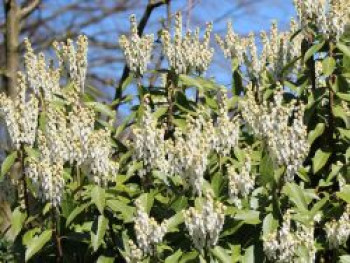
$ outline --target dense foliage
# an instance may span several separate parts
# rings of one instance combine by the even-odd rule
[[[228,90],[204,76],[213,58],[214,50],[210,44],[212,24],[208,24],[202,39],[199,30],[183,34],[181,13],[176,13],[174,34],[166,30],[161,33],[158,48],[153,35],[138,36],[135,16],[131,17],[131,34],[121,37],[119,42],[132,73],[123,84],[123,89],[135,84],[137,97],[127,96],[108,105],[100,102],[92,95],[84,92],[87,67],[88,40],[82,35],[75,42],[53,43],[57,59],[48,62],[43,54],[36,54],[27,39],[24,71],[18,73],[18,96],[14,99],[0,94],[0,110],[6,123],[11,149],[2,165],[0,201],[4,207],[1,220],[0,262],[164,262],[349,262],[350,210],[350,37],[346,30],[349,20],[350,6],[347,0],[315,1],[296,1],[298,20],[292,20],[289,32],[280,32],[274,21],[269,32],[261,32],[259,40],[251,33],[247,38],[236,35],[230,22],[225,37],[216,36],[218,45],[232,65],[232,89]],[[159,48],[168,61],[168,68],[148,70],[152,54]],[[130,102],[134,103],[128,117],[116,124],[114,107]],[[158,74],[157,85],[148,85],[147,74]]]

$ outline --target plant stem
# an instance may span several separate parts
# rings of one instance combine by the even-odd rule
[[[27,214],[27,216],[28,218],[30,214],[29,203],[28,188],[26,180],[25,167],[24,169],[25,163],[24,164],[25,156],[25,152],[24,147],[25,146],[21,145],[20,152],[21,166],[22,180],[24,195],[24,200],[25,210]]]
[[[52,213],[52,217],[53,233],[54,241],[56,245],[56,262],[59,263],[63,261],[63,254],[61,242],[61,239],[58,232],[58,225],[57,221],[55,208],[53,207],[51,211]]]

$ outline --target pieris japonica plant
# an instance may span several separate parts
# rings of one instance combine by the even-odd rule
[[[183,32],[181,12],[174,15],[174,27],[159,31],[159,42],[152,34],[140,36],[135,15],[130,18],[130,34],[120,36],[119,43],[130,72],[120,87],[133,86],[137,91],[127,117],[122,120],[115,120],[114,106],[130,101],[129,95],[108,105],[95,98],[86,80],[88,40],[85,36],[52,45],[55,57],[48,60],[45,55],[34,51],[29,40],[25,40],[24,68],[17,76],[18,95],[14,99],[0,94],[0,112],[6,126],[10,148],[1,168],[0,202],[10,204],[8,215],[1,215],[0,261],[11,262],[167,262],[347,262],[350,257],[350,46],[350,4],[344,0],[324,0],[308,1],[294,0],[297,19],[292,19],[288,30],[282,32],[274,20],[268,32],[241,36],[234,31],[233,22],[228,22],[227,34],[212,36],[213,24],[209,22],[202,34],[199,29]],[[231,62],[232,88],[226,88],[205,76],[215,52]],[[151,67],[153,52],[161,52],[167,63],[160,69]],[[155,74],[161,81],[148,82],[144,75]]]

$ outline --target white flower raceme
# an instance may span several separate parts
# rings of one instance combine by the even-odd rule
[[[87,161],[85,161],[85,165],[89,167],[90,174],[93,178],[94,182],[100,185],[107,185],[109,181],[113,181],[113,177],[110,175],[116,175],[118,171],[119,167],[118,163],[112,160],[112,151],[110,139],[111,137],[111,130],[107,128],[104,129],[96,130],[89,135],[88,142],[88,154]]]
[[[135,136],[134,143],[134,154],[133,156],[134,160],[143,161],[143,168],[139,172],[140,177],[142,177],[148,172],[159,167],[158,164],[165,156],[164,147],[164,134],[165,132],[163,128],[157,128],[157,120],[152,114],[150,106],[147,103],[145,106],[144,115],[143,115],[139,126],[133,128],[133,132]]]
[[[329,245],[331,249],[338,249],[340,246],[345,245],[350,235],[350,205],[348,205],[339,220],[333,220],[329,222],[326,223],[325,228]]]
[[[248,196],[254,188],[255,182],[255,177],[251,170],[251,161],[249,157],[246,157],[243,165],[241,168],[239,173],[237,173],[236,167],[232,165],[228,166],[228,173],[229,185],[228,189],[229,191],[229,195],[231,199],[239,209],[242,207],[241,198],[244,197],[244,198]]]
[[[139,200],[136,200],[136,205],[137,213],[135,219],[135,225],[134,227],[137,240],[138,247],[141,249],[144,254],[153,254],[155,251],[155,246],[162,242],[163,238],[167,231],[167,221],[165,220],[160,224],[157,223],[153,217],[149,217],[142,206]]]
[[[296,8],[300,22],[303,28],[308,28],[310,23],[316,25],[320,32],[327,38],[333,38],[337,40],[342,36],[345,30],[345,26],[349,23],[350,4],[348,0],[294,0],[294,4]]]
[[[232,22],[228,20],[227,27],[227,33],[224,39],[223,39],[218,35],[216,35],[216,40],[223,52],[226,58],[230,58],[231,60],[235,58],[239,59],[238,60],[238,64],[241,65],[244,63],[244,55],[246,51],[248,42],[246,38],[243,38],[238,35],[233,31]]]
[[[26,167],[25,172],[28,177],[32,179],[35,185],[37,185],[39,191],[39,195],[43,200],[51,203],[55,207],[59,206],[61,202],[65,181],[63,177],[63,167],[64,161],[58,156],[54,156],[50,154],[50,150],[47,146],[47,140],[44,134],[39,131],[38,138],[38,142],[40,153],[39,159],[30,158]]]
[[[285,67],[288,63],[297,58],[301,55],[301,46],[302,36],[300,35],[293,36],[298,29],[294,20],[291,20],[291,28],[290,32],[278,32],[277,23],[273,21],[269,35],[264,31],[261,32],[260,37],[262,44],[262,51],[260,55],[258,52],[254,33],[249,34],[248,38],[241,37],[233,31],[231,22],[228,22],[227,34],[223,40],[218,36],[216,36],[217,41],[225,56],[232,60],[236,58],[238,61],[238,65],[243,65],[250,79],[255,82],[259,82],[261,77],[261,73],[265,70],[269,71],[274,77],[278,79],[282,77],[282,70],[286,71]],[[287,72],[293,72],[301,66],[296,62],[294,67],[289,67]]]
[[[231,150],[238,144],[239,134],[239,126],[238,119],[234,117],[235,118],[230,118],[229,113],[229,102],[226,91],[224,91],[220,94],[221,96],[221,100],[219,104],[219,109],[218,116],[216,121],[215,130],[215,134],[213,137],[213,146],[217,153],[221,154],[224,156],[228,156]]]
[[[154,37],[153,34],[145,35],[141,37],[138,34],[138,32],[135,15],[130,15],[130,25],[131,33],[129,38],[123,34],[119,39],[119,44],[124,53],[125,58],[128,66],[130,70],[138,75],[142,76],[147,70],[147,65],[151,59],[151,55],[153,48]]]
[[[89,148],[87,147],[89,146],[88,142],[90,134],[92,133],[94,129],[95,115],[94,111],[86,106],[77,104],[72,106],[72,110],[67,114],[68,128],[66,135],[69,142],[68,146],[69,158],[70,163],[76,162],[78,166],[82,164],[87,160]]]
[[[273,96],[273,102],[265,102],[262,104],[258,104],[255,99],[251,86],[247,88],[247,98],[241,101],[243,118],[252,129],[257,136],[266,140],[267,146],[272,156],[276,159],[278,164],[286,166],[286,181],[292,181],[296,172],[298,171],[307,155],[310,146],[307,140],[307,132],[306,127],[303,123],[304,105],[298,105],[294,102],[287,104],[283,104],[283,96],[280,86]],[[290,117],[294,118],[290,125]]]
[[[316,250],[314,242],[314,228],[309,226],[307,227],[303,225],[298,225],[297,229],[293,230],[291,226],[291,212],[289,209],[283,217],[283,223],[281,228],[277,231],[271,233],[263,238],[263,248],[265,253],[269,260],[276,262],[284,263],[293,262],[300,262],[297,259],[298,255],[297,253],[301,246],[306,247],[310,263],[314,262],[315,258],[315,254]]]
[[[66,43],[61,42],[61,43],[54,42],[53,46],[56,51],[56,54],[59,60],[59,64],[62,68],[63,65],[67,69],[71,83],[74,84],[74,87],[78,93],[84,93],[85,82],[87,70],[87,64],[88,38],[84,35],[79,35],[75,46],[73,41],[69,38]]]
[[[27,38],[24,42],[26,48],[25,59],[25,71],[28,79],[28,83],[30,88],[36,95],[43,94],[43,96],[47,101],[52,99],[53,94],[60,94],[60,68],[53,68],[53,66],[49,66],[46,64],[45,57],[43,53],[36,55],[33,50],[31,44]]]
[[[196,71],[200,74],[204,73],[208,68],[213,56],[214,50],[209,46],[210,36],[212,29],[212,23],[208,23],[206,29],[203,40],[202,42],[199,37],[199,28],[192,34],[189,30],[183,37],[182,26],[182,16],[180,12],[177,12],[175,18],[175,28],[174,39],[172,42],[170,33],[167,29],[162,32],[161,37],[163,47],[163,51],[169,62],[170,68],[174,70],[176,74],[187,74],[192,71]]]
[[[202,195],[202,188],[204,181],[204,175],[208,162],[208,157],[210,152],[213,148],[213,136],[215,136],[215,130],[212,121],[203,113],[199,113],[197,119],[190,116],[187,117],[187,124],[185,129],[176,129],[175,132],[174,146],[172,149],[176,151],[170,155],[169,158],[174,158],[169,160],[175,168],[175,173],[181,175],[188,183],[197,195]]]
[[[31,94],[27,94],[27,82],[25,77],[23,73],[18,72],[17,83],[18,81],[18,93],[17,97],[13,100],[4,94],[0,94],[0,114],[4,116],[6,125],[13,145],[18,150],[22,144],[33,146],[35,140],[38,122],[38,116],[39,112],[38,101],[35,96]]]
[[[184,213],[185,223],[193,242],[193,246],[200,251],[207,247],[209,248],[214,246],[218,243],[219,235],[223,227],[224,223],[225,214],[224,214],[226,207],[219,202],[214,202],[213,197],[211,192],[207,192],[202,206],[201,210],[199,210],[192,208],[183,212]]]

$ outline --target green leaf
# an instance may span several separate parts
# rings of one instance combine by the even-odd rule
[[[321,135],[322,135],[325,129],[325,124],[323,123],[318,123],[315,128],[315,129],[309,132],[308,137],[308,141],[310,145]]]
[[[17,151],[14,151],[6,157],[2,164],[1,169],[0,181],[2,181],[5,175],[10,169],[15,162],[17,157]]]
[[[254,251],[254,245],[253,245],[249,247],[245,250],[245,253],[242,259],[242,263],[253,263],[255,262]]]
[[[345,124],[348,129],[349,127],[349,121],[350,123],[348,116],[348,115],[344,108],[338,105],[332,108],[332,113],[333,111],[334,116],[340,119],[342,119]]]
[[[22,229],[26,218],[26,214],[21,212],[19,208],[20,207],[16,207],[12,213],[11,218],[11,225],[10,232],[13,239],[15,239]]]
[[[326,77],[331,75],[333,73],[336,66],[336,62],[334,58],[332,57],[326,57],[322,62],[322,69],[323,73]]]
[[[101,214],[98,218],[97,226],[97,230],[96,232],[92,230],[91,233],[91,241],[93,249],[96,252],[102,243],[107,227],[108,223],[108,219],[102,215]]]
[[[45,230],[40,236],[36,237],[33,238],[28,244],[26,248],[25,255],[25,259],[26,263],[28,261],[45,246],[46,243],[50,241],[52,234],[52,230]]]
[[[33,149],[32,147],[26,147],[28,146],[24,147],[24,149],[28,157],[35,159],[38,159],[39,158],[41,154],[37,149]]]
[[[180,77],[179,77],[182,82],[187,86],[192,87],[197,87],[198,89],[203,91],[204,89],[204,88],[200,82],[198,80],[187,75],[180,75]]]
[[[272,158],[268,155],[270,154],[265,153],[260,163],[260,167],[259,169],[261,177],[260,175],[260,177],[261,183],[265,185],[269,183],[273,183],[274,181],[274,167]]]
[[[287,183],[283,188],[282,192],[286,194],[292,202],[296,205],[299,210],[304,211],[308,211],[308,206],[307,202],[306,197],[302,188],[294,183]]]
[[[308,49],[304,57],[304,61],[306,62],[307,61],[316,53],[320,50],[321,50],[325,43],[323,40],[322,42],[314,45]]]
[[[154,200],[154,196],[152,194],[148,193],[143,193],[145,194],[142,194],[139,198],[141,205],[145,210],[146,213],[149,214],[153,205]]]
[[[184,222],[183,211],[181,211],[179,212],[172,217],[168,219],[168,225],[167,223],[168,231],[169,232],[173,232],[176,227]]]
[[[119,212],[122,216],[124,220],[124,222],[130,222],[133,220],[135,208],[130,206],[119,200],[107,200],[106,203],[107,207],[109,207],[112,211],[117,212]]]
[[[342,93],[338,92],[337,91],[336,96],[343,100],[348,101],[346,102],[350,102],[350,94]]]
[[[237,212],[234,218],[237,220],[241,220],[245,222],[247,224],[253,224],[251,225],[259,224],[260,222],[259,216],[259,212],[258,211],[250,210],[241,210]]]
[[[190,252],[184,253],[179,263],[195,262],[198,262],[194,260],[199,256],[197,255],[199,255],[197,251],[192,251]]]
[[[220,192],[222,188],[224,177],[222,173],[216,173],[213,177],[211,183],[212,189],[214,190],[215,196],[219,197],[220,196]]]
[[[340,42],[338,42],[336,46],[337,46],[337,47],[345,56],[350,57],[350,48],[342,43]]]
[[[168,107],[159,107],[153,114],[153,116],[157,119],[158,119],[166,113],[167,113],[168,109]]]
[[[230,257],[225,250],[225,249],[219,246],[217,246],[213,249],[211,249],[212,254],[218,259],[219,259],[220,262],[225,263],[231,263],[231,259]]]
[[[68,227],[73,220],[82,212],[88,207],[90,206],[90,203],[86,203],[84,204],[83,204],[74,208],[74,209],[69,215],[66,221],[66,227]]]
[[[348,203],[350,203],[350,185],[345,185],[340,192],[337,192],[336,195],[341,199]]]
[[[96,111],[101,113],[112,118],[116,117],[115,116],[115,111],[111,109],[108,105],[98,102],[87,102],[86,105],[91,107]]]
[[[271,213],[270,213],[264,218],[263,223],[263,235],[266,236],[271,233],[275,230],[277,229],[278,225],[278,220],[275,219]]]
[[[95,204],[98,209],[101,215],[102,213],[103,215],[103,211],[105,206],[106,201],[105,196],[105,190],[99,186],[97,185],[92,189],[91,194],[91,199],[94,204]]]
[[[340,259],[339,263],[350,263],[350,255],[344,255],[339,257]]]
[[[184,196],[181,196],[177,197],[171,205],[171,208],[176,212],[178,212],[186,208],[188,204],[188,198]]]
[[[318,149],[315,154],[314,158],[312,158],[313,168],[313,173],[316,174],[319,170],[323,168],[327,162],[331,154],[331,152],[325,152],[320,149]]]
[[[164,263],[178,263],[181,256],[182,256],[183,253],[179,248],[175,253],[169,256],[165,259]]]
[[[98,258],[97,263],[112,263],[114,262],[114,258],[112,257],[107,257],[102,255]]]

